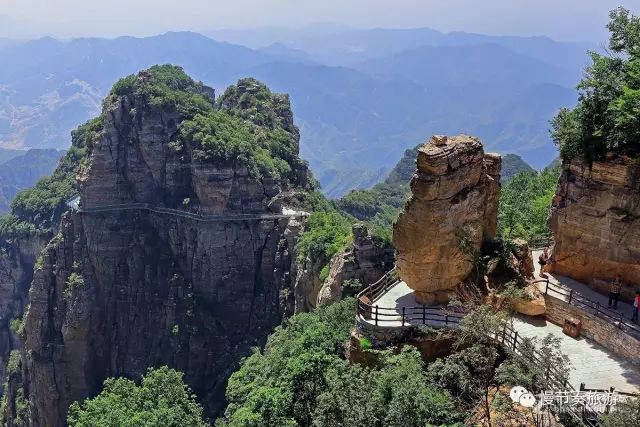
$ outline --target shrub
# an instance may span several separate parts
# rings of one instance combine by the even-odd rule
[[[184,426],[203,427],[207,425],[203,417],[203,412],[183,380],[183,374],[167,367],[163,367],[155,369],[149,369],[139,385],[129,379],[121,378],[116,379],[112,378],[105,381],[103,389],[99,395],[82,403],[74,402],[69,409],[68,422],[69,427],[91,427],[95,426],[114,427],[153,426],[180,427]]]

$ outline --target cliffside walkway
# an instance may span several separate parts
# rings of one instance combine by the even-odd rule
[[[562,333],[562,328],[542,318],[522,316],[513,319],[513,328],[519,338],[536,338],[541,339],[550,334],[560,337],[560,346],[563,352],[568,355],[573,368],[569,376],[569,385],[577,390],[584,383],[587,388],[606,389],[613,386],[620,392],[631,393],[640,392],[640,369],[624,358],[616,355],[595,342],[587,338],[574,339]],[[425,307],[416,302],[413,291],[403,282],[398,279],[394,272],[390,272],[381,279],[358,294],[358,322],[365,324],[369,327],[385,329],[398,329],[410,326],[426,325],[437,329],[457,327],[464,313],[450,311],[443,307]]]
[[[631,304],[623,301],[618,301],[618,310],[608,310],[608,295],[604,295],[594,290],[585,284],[570,278],[550,273],[544,273],[544,275],[540,275],[539,265],[537,261],[542,251],[533,251],[533,258],[536,262],[534,275],[536,280],[547,280],[551,283],[562,287],[579,295],[584,298],[599,304],[605,314],[613,319],[621,316],[626,323],[630,323],[633,308]],[[557,291],[552,295],[568,302],[568,295],[560,295]],[[632,331],[640,337],[640,325]],[[544,284],[539,286],[544,293]]]
[[[83,208],[76,206],[74,207],[78,212],[87,214],[98,213],[105,213],[136,210],[143,210],[156,213],[175,216],[198,221],[209,222],[250,221],[271,220],[309,217],[309,213],[300,211],[286,210],[281,214],[274,213],[260,214],[238,214],[216,215],[202,215],[181,210],[154,206],[143,203],[131,203],[129,204],[107,205],[87,208]]]

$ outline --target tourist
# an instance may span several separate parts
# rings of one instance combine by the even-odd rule
[[[617,274],[615,278],[611,283],[610,287],[608,308],[617,309],[617,306],[622,286],[622,282],[620,274]]]
[[[638,319],[638,312],[640,305],[640,290],[637,290],[634,299],[633,308],[632,321],[637,323]]]
[[[540,276],[543,276],[545,266],[549,260],[549,252],[547,247],[544,247],[542,255],[541,253],[539,257],[540,271]]]

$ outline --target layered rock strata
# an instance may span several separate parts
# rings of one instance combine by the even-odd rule
[[[458,284],[467,280],[472,273],[483,241],[495,237],[500,189],[500,175],[501,163],[499,155],[485,154],[480,140],[471,136],[460,135],[455,137],[435,136],[418,150],[417,169],[411,181],[411,196],[394,225],[393,243],[397,251],[396,266],[400,277],[414,291],[419,302],[429,304],[446,301]]]
[[[103,128],[78,176],[81,183],[80,209],[65,213],[58,234],[43,251],[41,266],[35,273],[29,294],[31,304],[25,320],[25,340],[21,372],[10,382],[11,394],[5,414],[12,426],[16,398],[28,399],[30,426],[64,426],[69,404],[99,393],[104,378],[124,376],[138,379],[148,367],[168,365],[185,373],[185,379],[204,405],[208,415],[213,416],[223,407],[226,380],[241,358],[248,354],[251,347],[262,345],[270,332],[290,311],[289,295],[296,282],[295,245],[303,226],[303,218],[262,216],[280,212],[285,192],[307,190],[307,166],[297,158],[288,163],[293,178],[286,184],[263,171],[259,176],[242,160],[214,161],[197,152],[203,148],[185,141],[176,148],[186,109],[147,109],[134,95],[111,96],[105,106]],[[232,88],[241,100],[250,104],[252,96],[260,97],[258,105],[278,104],[268,119],[293,136],[295,157],[298,151],[298,137],[287,100],[250,80]],[[225,108],[238,110],[230,113],[242,117],[242,106],[228,99]],[[139,205],[173,209],[169,211],[129,208]],[[268,126],[256,122],[256,132],[268,132]],[[203,94],[210,94],[209,88],[199,87]],[[128,209],[101,209],[120,205]],[[193,214],[202,215],[210,219],[197,219]]]
[[[588,165],[577,160],[564,162],[550,213],[549,224],[554,236],[554,244],[551,268],[552,272],[567,276],[596,287],[600,284],[604,292],[609,282],[618,273],[626,284],[623,290],[624,296],[631,298],[640,284],[640,161],[622,156],[610,155],[605,159]]]

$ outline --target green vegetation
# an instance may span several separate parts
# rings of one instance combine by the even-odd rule
[[[11,205],[11,212],[0,219],[0,234],[5,238],[15,238],[24,237],[35,234],[45,234],[51,232],[54,224],[65,207],[65,202],[78,192],[76,180],[76,175],[85,162],[90,149],[102,131],[103,122],[101,116],[84,124],[72,133],[72,146],[60,162],[53,175],[43,178],[33,187],[18,193]]]
[[[194,148],[194,155],[201,160],[229,163],[240,162],[248,167],[251,174],[256,177],[268,175],[285,184],[295,180],[290,162],[297,156],[297,141],[293,135],[280,128],[273,130],[260,129],[248,122],[223,111],[215,111],[206,115],[198,114],[193,119],[184,121],[181,126],[180,135],[182,140],[191,144]]]
[[[547,224],[547,219],[552,200],[555,193],[560,169],[560,167],[548,168],[539,173],[530,171],[521,172],[505,183],[502,187],[498,217],[500,234],[507,239],[522,238],[529,241],[536,237],[548,237],[551,233]]]
[[[309,258],[315,261],[324,259],[327,263],[333,255],[339,251],[346,248],[352,237],[351,230],[351,222],[344,216],[336,211],[318,211],[312,213],[308,219],[307,225],[308,229],[302,235],[297,244],[298,259],[302,260]]]
[[[382,366],[375,370],[351,364],[344,359],[344,346],[354,325],[354,301],[350,299],[319,309],[312,313],[296,315],[271,335],[263,353],[257,351],[245,360],[239,370],[230,377],[227,389],[228,406],[223,419],[218,420],[218,426],[321,426],[325,427],[352,426],[401,426],[452,425],[463,420],[449,395],[429,385],[421,358],[417,351],[410,347],[396,355],[384,354]]]
[[[197,427],[203,427],[208,426],[203,417],[203,412],[183,380],[183,374],[167,367],[163,367],[156,369],[150,369],[143,378],[140,385],[128,379],[122,378],[105,380],[102,392],[94,398],[88,399],[81,403],[75,402],[69,408],[68,423],[70,427],[92,427],[96,426],[111,427],[136,427],[153,426],[180,427],[184,426]]]
[[[580,93],[578,106],[572,110],[562,109],[552,122],[554,140],[559,147],[562,159],[581,158],[589,162],[599,159],[608,152],[637,156],[640,151],[640,19],[622,7],[610,12],[610,21],[608,28],[611,34],[609,42],[610,54],[605,56],[594,52],[590,52],[592,63],[585,71],[585,76],[578,86]]]
[[[640,398],[634,398],[627,400],[618,402],[616,406],[612,409],[610,413],[602,416],[599,421],[602,427],[640,427]]]
[[[64,293],[65,297],[70,298],[74,290],[84,285],[84,280],[81,274],[73,270],[69,275],[65,284]]]
[[[24,332],[24,323],[22,318],[18,317],[13,319],[12,319],[10,323],[10,328],[13,332],[19,336],[23,336]]]
[[[131,75],[121,79],[115,83],[105,102],[107,105],[112,103],[119,97],[128,97],[133,100],[136,113],[140,112],[167,111],[175,111],[185,117],[192,117],[197,114],[213,111],[213,100],[208,98],[204,93],[202,82],[196,82],[185,73],[181,67],[170,65],[156,65],[136,75]]]

